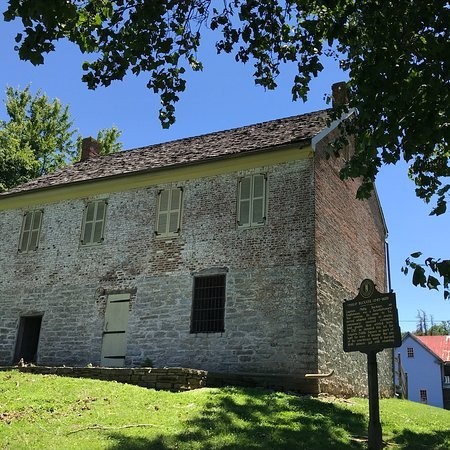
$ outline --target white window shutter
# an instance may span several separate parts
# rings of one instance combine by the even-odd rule
[[[23,221],[19,243],[19,251],[22,252],[33,251],[37,250],[42,220],[42,216],[43,212],[41,210],[38,210],[25,213],[23,217]]]
[[[38,247],[38,243],[41,225],[42,215],[42,211],[37,210],[33,212],[33,216],[31,226],[30,238],[29,241],[28,250],[36,250]]]
[[[92,239],[93,243],[100,243],[103,241],[104,229],[106,213],[106,201],[100,201],[96,203],[96,207],[95,222],[93,226],[93,237]]]
[[[262,225],[265,223],[266,217],[266,174],[256,174],[244,177],[239,182],[238,218],[238,226],[243,227],[248,227]]]
[[[24,252],[27,251],[30,233],[31,232],[32,214],[33,213],[29,212],[24,214],[23,219],[22,229],[20,242],[19,249],[20,252]]]
[[[157,234],[166,234],[167,231],[168,221],[169,198],[170,190],[163,190],[159,192],[158,218],[157,229]]]
[[[83,224],[82,237],[82,244],[90,244],[91,242],[92,231],[95,211],[95,206],[94,202],[89,202],[85,207]]]
[[[250,226],[250,219],[251,197],[251,176],[243,178],[239,181],[239,194],[238,217],[238,226]]]
[[[182,193],[181,189],[178,188],[171,191],[171,197],[169,219],[169,224],[168,233],[171,234],[178,233],[180,227],[181,207]]]
[[[157,222],[157,230],[155,234],[165,236],[174,235],[179,233],[181,220],[182,198],[183,193],[182,188],[177,188],[173,189],[166,189],[159,192],[159,202]]]
[[[107,202],[104,200],[98,200],[96,201],[90,202],[86,205],[84,214],[82,230],[82,236],[81,243],[85,245],[101,243],[104,237],[104,229],[106,217],[106,210]]]
[[[252,203],[252,217],[251,222],[256,225],[259,224],[263,224],[265,221],[265,194],[266,190],[265,185],[265,175],[259,174],[253,176]]]

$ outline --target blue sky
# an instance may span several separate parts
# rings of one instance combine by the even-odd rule
[[[331,84],[346,78],[333,61],[326,62],[324,72],[310,84],[311,91],[307,103],[291,101],[290,87],[294,71],[288,67],[278,79],[279,89],[268,92],[253,84],[252,67],[235,63],[231,55],[217,55],[211,45],[202,47],[200,57],[204,64],[203,72],[188,75],[188,87],[177,106],[176,123],[168,130],[162,130],[158,118],[159,98],[146,88],[146,76],[135,77],[131,76],[106,88],[89,91],[81,81],[81,64],[85,57],[71,44],[59,43],[56,52],[48,56],[43,66],[35,67],[29,63],[21,62],[13,49],[16,25],[0,22],[0,59],[2,66],[0,73],[0,86],[3,99],[6,86],[23,88],[29,84],[33,92],[40,90],[51,98],[59,98],[62,103],[69,105],[74,124],[83,136],[96,135],[99,129],[116,126],[122,131],[121,139],[124,150],[194,135],[236,127],[325,108],[324,95],[330,92]],[[424,255],[445,258],[450,258],[449,216],[433,217],[428,216],[430,207],[415,197],[413,184],[407,177],[405,164],[383,168],[377,180],[377,187],[389,232],[389,243],[392,287],[397,295],[397,303],[402,331],[415,330],[417,310],[422,309],[437,322],[450,319],[450,301],[444,301],[442,293],[413,287],[410,280],[399,271],[405,259],[411,252],[422,251]],[[3,105],[0,109],[0,118],[6,118]]]

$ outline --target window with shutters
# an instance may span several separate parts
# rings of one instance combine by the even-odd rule
[[[212,276],[200,276],[194,278],[194,285],[193,300],[191,322],[191,333],[213,333],[224,332],[225,295],[225,275],[214,275]]]
[[[266,220],[266,186],[267,178],[265,174],[254,174],[256,175],[247,176],[239,180],[238,214],[237,223],[239,227],[251,227],[264,225]]]
[[[181,227],[181,212],[182,208],[183,192],[182,188],[176,188],[172,189],[165,189],[158,192],[158,203],[157,226],[155,234],[158,236],[175,236],[179,234]]]
[[[19,252],[26,252],[33,251],[37,250],[38,246],[42,220],[43,210],[36,210],[34,211],[26,212],[23,217],[22,227],[20,236],[19,247]]]
[[[107,200],[96,200],[86,204],[83,218],[81,238],[81,245],[90,245],[99,244],[104,241],[104,232],[107,204]]]

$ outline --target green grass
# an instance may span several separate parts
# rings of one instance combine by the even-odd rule
[[[0,449],[62,449],[178,449],[206,450],[259,449],[279,450],[300,449],[366,449],[368,408],[367,401],[362,399],[341,400],[329,398],[324,400],[256,389],[225,388],[221,389],[204,389],[181,393],[148,390],[139,387],[95,380],[63,378],[50,375],[32,375],[12,371],[0,373]],[[379,402],[384,440],[390,449],[450,449],[450,412],[406,401],[390,399]]]

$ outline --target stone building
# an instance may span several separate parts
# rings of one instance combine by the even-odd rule
[[[261,384],[294,388],[301,391],[365,394],[367,389],[365,356],[342,352],[342,301],[354,297],[362,279],[374,279],[380,291],[386,288],[385,224],[376,194],[366,201],[355,200],[358,181],[340,181],[338,160],[325,158],[326,149],[337,132],[335,125],[327,126],[327,110],[98,157],[95,140],[84,139],[82,161],[0,194],[1,262],[0,287],[0,364],[8,365],[21,359],[47,365],[71,365],[138,366],[150,360],[155,367],[184,367],[204,369],[228,379],[252,379]],[[392,393],[392,352],[379,353],[380,390],[385,394]],[[306,374],[328,373],[334,369],[334,375],[326,378],[305,378]]]

